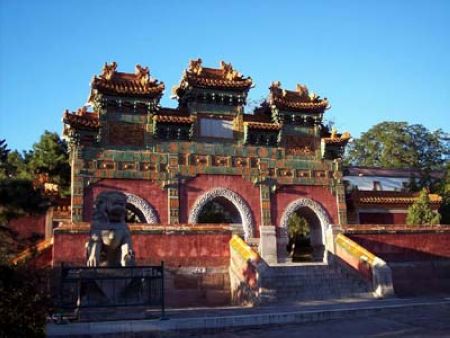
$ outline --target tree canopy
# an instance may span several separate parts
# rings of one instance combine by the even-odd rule
[[[45,176],[49,182],[54,183],[59,185],[61,191],[67,193],[70,187],[70,170],[67,146],[65,142],[59,138],[57,133],[45,131],[38,142],[34,144],[32,150],[21,153],[17,151],[9,151],[5,140],[0,140],[0,223],[5,223],[14,218],[30,213],[43,211],[48,207],[48,203],[43,197],[40,191],[33,184],[37,177],[41,175]]]
[[[348,165],[391,168],[415,168],[426,171],[436,169],[441,169],[444,162],[444,154],[448,151],[444,142],[444,133],[440,129],[433,132],[430,131],[422,125],[416,124],[411,125],[406,122],[382,122],[375,125],[348,146],[347,150],[346,163]]]
[[[419,196],[418,200],[411,205],[408,209],[408,211],[406,223],[409,225],[430,225],[439,224],[441,217],[439,213],[435,212],[431,209],[430,201],[427,189],[422,189]]]
[[[47,175],[52,183],[56,183],[63,189],[70,186],[70,169],[67,145],[65,141],[61,139],[57,133],[45,131],[38,142],[33,145],[33,149],[31,153],[30,159],[28,164],[29,170],[35,174],[43,174]]]

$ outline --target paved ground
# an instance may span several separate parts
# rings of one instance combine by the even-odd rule
[[[81,322],[74,322],[60,325],[50,324],[47,328],[47,335],[55,337],[89,337],[93,336],[110,337],[170,337],[233,338],[242,337],[246,338],[305,337],[322,337],[326,338],[347,337],[450,337],[450,299],[446,297],[428,299],[395,299],[364,301],[346,300],[319,302],[283,304],[253,308],[243,308],[229,307],[210,309],[189,309],[168,311],[169,320],[132,320]]]
[[[239,329],[229,330],[207,334],[196,334],[196,333],[176,335],[172,335],[169,337],[228,338],[268,338],[291,337],[326,338],[369,337],[450,337],[450,306],[444,307],[408,310],[404,310],[396,314],[385,315],[381,314],[363,318],[347,319],[341,320],[337,319],[311,323],[305,323],[297,325],[279,325],[275,326],[249,329]]]

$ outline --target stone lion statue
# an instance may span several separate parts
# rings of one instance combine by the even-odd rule
[[[126,213],[126,202],[127,198],[125,194],[115,191],[106,191],[99,194],[95,201],[95,208],[90,233],[90,240],[86,243],[87,255],[87,266],[93,267],[98,266],[133,266],[135,262],[131,239],[131,233],[125,221]]]

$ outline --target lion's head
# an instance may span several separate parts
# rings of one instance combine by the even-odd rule
[[[125,223],[126,212],[126,208],[127,196],[121,192],[115,191],[106,191],[100,193],[97,197],[95,201],[95,208],[93,216],[93,225],[96,224],[108,222],[115,223]]]

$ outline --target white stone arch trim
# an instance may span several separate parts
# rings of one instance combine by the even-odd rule
[[[125,192],[124,193],[127,198],[127,203],[131,204],[132,205],[137,209],[142,212],[143,216],[144,214],[145,222],[148,224],[158,224],[159,222],[159,218],[154,208],[146,201],[140,197],[136,195]]]
[[[291,215],[296,212],[299,208],[306,207],[310,208],[314,212],[318,218],[321,226],[322,240],[325,243],[325,231],[329,228],[331,224],[330,219],[326,210],[317,202],[313,200],[306,198],[300,198],[290,203],[286,208],[282,215],[280,222],[280,226],[287,234],[288,222]]]
[[[245,239],[253,237],[254,230],[255,224],[253,217],[252,212],[247,202],[238,194],[226,188],[220,187],[208,191],[199,197],[197,199],[194,203],[189,215],[188,224],[198,224],[198,219],[203,208],[206,204],[218,197],[222,197],[228,200],[236,207],[239,212],[241,218],[244,234]]]

